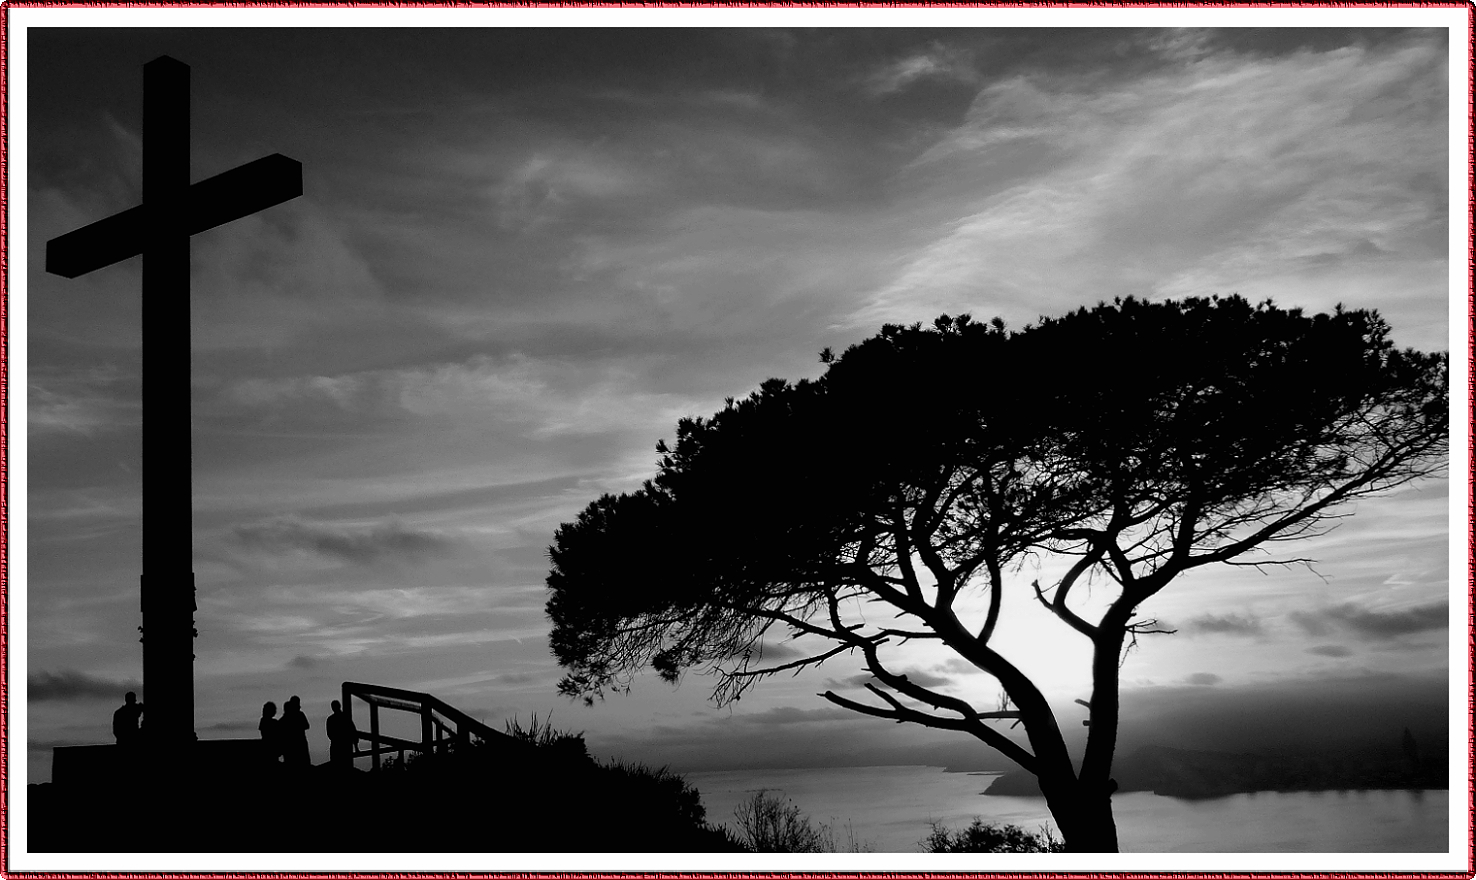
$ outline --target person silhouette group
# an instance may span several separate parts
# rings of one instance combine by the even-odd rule
[[[264,704],[258,725],[265,758],[269,763],[277,763],[279,757],[288,767],[303,768],[311,766],[311,757],[306,735],[310,725],[301,708],[300,697],[294,695],[285,702],[280,719],[276,717],[277,706],[271,700]]]
[[[290,767],[303,768],[311,766],[311,757],[306,735],[310,725],[301,708],[301,699],[296,694],[286,701],[279,719],[276,704],[269,701],[263,704],[258,727],[265,760],[272,764],[282,763]],[[330,762],[338,768],[352,768],[354,751],[358,737],[358,732],[351,719],[343,710],[339,701],[331,701],[332,713],[325,724],[330,743]],[[115,714],[115,734],[118,728]]]

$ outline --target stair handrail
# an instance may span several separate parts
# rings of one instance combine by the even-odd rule
[[[433,752],[441,741],[430,737],[429,720],[425,721],[422,730],[423,740],[418,746],[411,741],[379,734],[377,722],[379,706],[417,712],[430,719],[432,712],[440,715],[455,725],[455,739],[469,741],[472,735],[484,742],[519,743],[517,739],[494,729],[431,694],[382,685],[346,681],[342,683],[343,704],[344,710],[352,721],[352,697],[357,696],[370,705],[371,730],[358,732],[353,756],[371,756],[375,770],[379,769],[381,752],[398,751],[402,756],[407,749],[422,752]],[[375,697],[411,704],[418,709],[377,703]],[[362,752],[358,748],[358,740],[371,742],[371,750]],[[448,727],[436,720],[436,725],[444,730]]]

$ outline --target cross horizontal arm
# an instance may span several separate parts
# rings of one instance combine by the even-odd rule
[[[302,195],[302,163],[279,154],[272,154],[194,184],[188,190],[187,225],[189,234],[194,235]],[[147,235],[147,207],[139,205],[48,241],[46,252],[46,272],[64,277],[73,278],[142,253]]]

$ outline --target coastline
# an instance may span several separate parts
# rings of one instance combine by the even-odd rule
[[[1149,745],[1117,759],[1113,769],[1118,793],[1145,792],[1181,800],[1203,800],[1263,792],[1332,792],[1339,791],[1448,790],[1448,780],[1443,763],[1419,761],[1403,754],[1362,753],[1303,755],[1262,755],[1200,751]],[[1003,772],[983,791],[984,795],[1037,797],[1041,795],[1034,775],[1020,769]]]
[[[1445,830],[1450,812],[1448,791],[1386,791],[1358,791],[1238,793],[1223,797],[1187,800],[1141,791],[1121,792],[1113,799],[1124,852],[1445,852]],[[981,791],[1003,772],[973,769],[953,770],[933,764],[712,771],[683,774],[700,791],[709,822],[733,824],[733,810],[761,788],[781,795],[817,823],[824,823],[874,845],[874,852],[917,852],[933,821],[954,829],[966,826],[975,816],[1032,830],[1055,823],[1038,791],[1026,796],[984,796]]]

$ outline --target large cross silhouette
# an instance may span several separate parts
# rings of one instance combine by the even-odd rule
[[[276,153],[191,185],[190,181],[189,66],[165,55],[144,65],[142,204],[46,242],[46,272],[71,278],[142,254],[142,333],[148,368],[143,372],[142,397],[149,408],[143,435],[143,532],[141,592],[146,742],[170,749],[194,739],[193,651],[195,599],[192,566],[190,392],[190,236],[302,195],[301,163]]]

